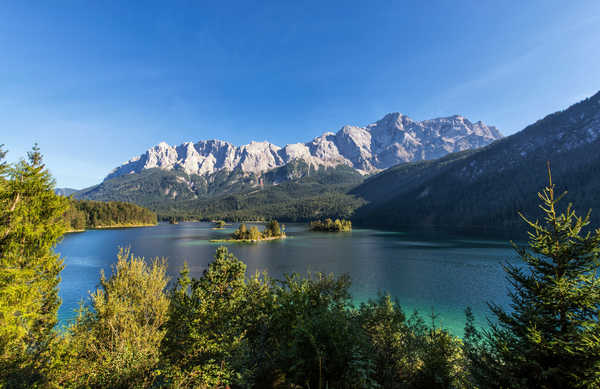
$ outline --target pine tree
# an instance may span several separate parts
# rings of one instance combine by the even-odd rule
[[[256,226],[252,226],[248,232],[248,239],[252,240],[254,240],[252,241],[261,239],[262,235],[261,233]]]
[[[54,182],[44,164],[37,144],[28,155],[28,160],[22,160],[12,167],[4,166],[0,186],[0,377],[11,386],[31,386],[43,379],[45,366],[49,359],[49,346],[53,338],[59,304],[58,290],[59,274],[63,266],[58,254],[53,253],[53,247],[57,244],[65,229],[63,215],[68,206],[68,200],[54,193]]]
[[[491,308],[498,322],[484,335],[484,347],[476,354],[474,376],[483,387],[556,388],[581,387],[600,387],[600,326],[598,319],[600,304],[600,281],[598,274],[600,251],[600,229],[585,232],[591,213],[579,218],[569,203],[564,213],[559,213],[557,205],[567,192],[557,197],[549,171],[550,183],[539,195],[544,216],[544,222],[533,222],[521,215],[531,229],[529,233],[529,248],[514,247],[526,266],[506,265],[505,270],[514,289],[510,294],[512,302],[510,311],[492,303]]]

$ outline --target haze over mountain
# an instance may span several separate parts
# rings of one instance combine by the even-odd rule
[[[405,162],[434,159],[450,153],[484,146],[502,137],[501,133],[493,126],[488,126],[480,121],[473,123],[460,115],[417,122],[399,113],[390,113],[380,120],[365,127],[345,126],[336,133],[327,132],[309,142],[290,144],[280,147],[268,142],[254,142],[238,147],[221,140],[208,140],[195,143],[187,142],[178,146],[172,146],[163,142],[113,170],[104,180],[108,180],[121,176],[155,168],[169,171],[176,170],[192,175],[209,175],[221,171],[233,171],[237,169],[244,173],[260,174],[275,168],[283,166],[294,160],[300,160],[315,168],[345,165],[353,168],[362,174],[372,173]]]

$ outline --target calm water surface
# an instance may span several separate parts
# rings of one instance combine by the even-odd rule
[[[507,241],[472,239],[465,237],[450,237],[433,233],[388,232],[373,230],[356,230],[341,234],[309,232],[305,224],[287,224],[288,239],[254,244],[226,244],[230,251],[247,264],[249,274],[264,270],[274,277],[281,277],[284,273],[331,272],[337,274],[348,273],[352,280],[351,292],[357,303],[376,296],[380,292],[387,292],[396,297],[407,312],[417,309],[425,315],[436,312],[442,325],[460,336],[464,325],[464,308],[471,305],[479,324],[485,324],[485,315],[489,315],[486,302],[490,301],[507,305],[507,282],[500,264],[518,260]],[[218,244],[210,243],[210,239],[226,238],[238,225],[214,231],[211,223],[182,223],[177,225],[163,224],[153,227],[105,230],[92,230],[80,233],[68,234],[57,248],[65,262],[60,289],[62,303],[58,316],[63,324],[75,315],[74,311],[82,299],[88,301],[89,293],[98,286],[101,268],[110,275],[110,266],[115,262],[118,247],[130,247],[135,254],[147,258],[168,257],[170,276],[176,277],[185,260],[190,266],[192,276],[199,277],[212,259]]]

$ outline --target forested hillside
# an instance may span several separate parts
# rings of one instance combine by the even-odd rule
[[[578,204],[582,208],[600,209],[600,93],[572,106],[568,109],[548,116],[518,133],[478,150],[452,154],[439,160],[400,165],[372,177],[350,192],[366,200],[369,204],[360,208],[353,219],[355,223],[390,228],[397,228],[408,225],[431,225],[475,231],[509,230],[521,227],[518,211],[537,217],[541,211],[537,206],[536,199],[527,194],[537,191],[544,186],[548,160],[559,190],[568,190],[567,200]],[[592,212],[592,221],[600,221],[600,212]]]
[[[68,230],[81,230],[91,228],[97,228],[118,227],[144,225],[153,225],[157,223],[157,217],[155,213],[147,209],[137,205],[123,202],[107,202],[70,199],[69,207],[64,215]]]
[[[301,161],[294,161],[282,167],[271,170],[262,175],[244,175],[239,172],[219,172],[211,177],[203,177],[179,172],[156,169],[147,170],[140,173],[110,179],[95,187],[83,190],[75,194],[76,198],[114,200],[132,202],[149,208],[159,214],[159,218],[166,219],[172,217],[203,220],[224,219],[234,221],[240,220],[275,219],[286,221],[305,221],[323,217],[347,218],[364,202],[354,196],[345,194],[348,190],[363,181],[363,176],[350,167],[342,166],[316,169]]]

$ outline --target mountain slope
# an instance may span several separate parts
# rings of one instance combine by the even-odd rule
[[[139,173],[113,178],[93,187],[85,189],[75,194],[75,198],[84,199],[133,202],[151,209],[159,214],[162,219],[172,216],[187,218],[242,220],[266,218],[275,218],[279,220],[307,220],[312,217],[321,216],[349,217],[353,210],[365,202],[345,193],[365,178],[355,170],[345,165],[315,168],[303,161],[295,160],[281,167],[273,169],[259,176],[254,174],[244,174],[238,169],[232,172],[223,170],[207,176],[192,175],[176,170],[147,169]]]
[[[536,193],[547,183],[546,160],[551,162],[554,182],[559,185],[558,189],[572,190],[567,197],[568,201],[574,201],[581,213],[589,208],[598,209],[600,204],[600,156],[597,151],[600,146],[600,93],[572,106],[566,110],[549,115],[520,132],[477,150],[454,154],[438,160],[397,166],[368,179],[350,193],[371,202],[357,211],[355,221],[362,224],[393,228],[403,225],[433,225],[476,230],[514,228],[522,225],[516,213],[520,211],[533,217],[539,216]],[[600,215],[595,214],[596,221]]]
[[[343,166],[315,169],[302,162],[293,162],[287,165],[267,173],[265,179],[270,180],[270,184],[235,193],[200,199],[158,204],[156,208],[163,218],[168,215],[207,219],[223,219],[235,221],[244,220],[263,220],[276,219],[282,221],[305,221],[328,217],[339,218],[349,218],[357,208],[364,204],[363,200],[355,196],[346,194],[348,190],[362,182],[362,176],[349,167]],[[297,178],[298,170],[310,168],[310,173]],[[291,176],[291,179],[280,179]]]

